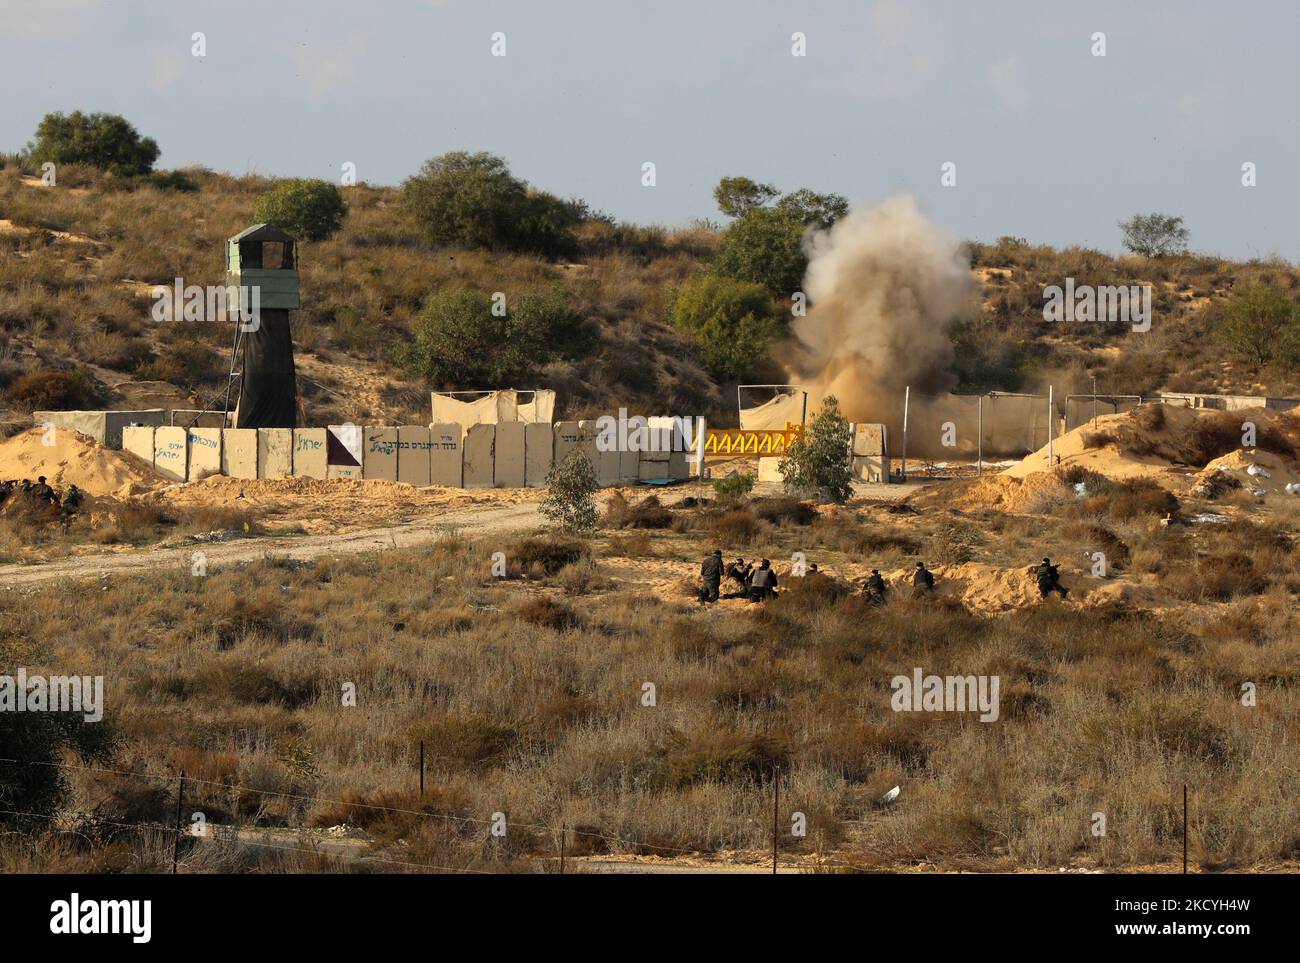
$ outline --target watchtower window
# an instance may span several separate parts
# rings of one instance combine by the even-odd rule
[[[239,244],[240,266],[246,269],[276,269],[291,270],[295,269],[294,258],[294,245],[288,242],[272,241],[246,241]]]

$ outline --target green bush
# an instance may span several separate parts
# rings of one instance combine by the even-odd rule
[[[542,293],[525,294],[494,312],[495,300],[484,291],[442,291],[430,297],[413,326],[414,341],[399,348],[398,359],[410,373],[436,385],[457,385],[476,388],[503,384],[524,376],[535,367],[560,357],[578,358],[589,350],[592,338],[588,324],[569,308],[563,289],[557,288]]]
[[[564,531],[578,533],[590,532],[596,528],[599,514],[593,495],[599,490],[594,468],[581,449],[575,448],[563,460],[554,463],[546,478],[547,492],[539,508],[542,515],[554,522]]]
[[[755,482],[754,475],[739,473],[730,476],[713,480],[712,486],[718,498],[730,502],[735,502],[742,499],[752,491]]]
[[[101,113],[85,114],[76,111],[66,116],[60,112],[48,113],[38,125],[34,142],[28,145],[27,154],[37,164],[52,162],[56,164],[87,164],[120,176],[135,176],[149,173],[160,152],[157,143],[150,138],[142,138],[132,125],[121,116]]]
[[[577,249],[573,229],[582,219],[586,208],[580,201],[564,201],[542,192],[531,192],[525,182],[512,176],[504,160],[488,153],[453,152],[428,160],[417,174],[402,184],[404,206],[427,241],[433,245],[520,251],[555,257]]]
[[[851,495],[852,470],[850,448],[851,439],[849,425],[839,410],[835,396],[827,396],[820,410],[814,414],[805,429],[790,445],[779,466],[787,491],[839,503],[845,503]]]
[[[788,212],[758,207],[732,223],[724,234],[723,247],[711,265],[716,273],[734,279],[761,285],[777,298],[788,298],[800,288],[807,265],[803,244],[806,225]]]
[[[1263,284],[1242,287],[1234,291],[1224,304],[1213,328],[1214,338],[1240,360],[1261,367],[1275,360],[1294,363],[1300,356],[1300,309],[1290,295],[1275,286]]]
[[[701,361],[710,372],[719,378],[739,379],[755,374],[767,357],[772,341],[783,332],[782,320],[766,290],[759,284],[740,281],[706,272],[696,272],[681,289],[674,300],[671,313],[675,327],[699,345]]]
[[[330,237],[340,229],[347,210],[341,192],[337,186],[322,180],[293,178],[279,181],[269,190],[258,197],[254,209],[257,222],[273,224],[299,239],[310,241],[321,241]]]
[[[16,379],[7,392],[10,403],[29,410],[75,410],[93,408],[102,401],[102,393],[96,380],[87,373],[76,370],[38,370],[24,375]]]

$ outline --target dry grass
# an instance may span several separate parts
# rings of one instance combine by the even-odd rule
[[[1131,609],[1045,606],[985,619],[956,606],[901,599],[873,608],[830,574],[789,580],[782,595],[766,605],[704,611],[691,604],[608,590],[598,571],[617,541],[591,559],[584,543],[527,539],[507,552],[544,584],[483,579],[494,546],[451,540],[431,547],[283,568],[271,561],[196,578],[182,572],[138,580],[113,592],[71,594],[54,587],[0,600],[0,614],[17,637],[38,640],[26,656],[29,668],[64,666],[106,674],[111,720],[122,740],[116,766],[167,780],[183,768],[195,779],[193,803],[215,822],[291,827],[359,826],[374,838],[372,852],[410,863],[509,870],[554,853],[556,826],[578,827],[576,852],[672,853],[767,847],[772,773],[780,767],[785,805],[808,815],[809,837],[782,842],[790,851],[834,851],[858,865],[924,859],[977,867],[1001,858],[1029,868],[1083,859],[1119,867],[1166,857],[1174,851],[1182,782],[1198,794],[1192,858],[1221,867],[1295,857],[1295,730],[1299,653],[1291,596],[1275,570],[1295,567],[1289,532],[1266,524],[1148,529],[1136,518],[1117,528],[1072,521],[1060,538],[1133,550],[1134,562],[1161,544],[1167,560],[1203,557],[1202,576],[1238,570],[1222,560],[1247,544],[1264,584],[1213,586],[1162,617]],[[939,674],[992,674],[1002,680],[1001,718],[988,725],[958,713],[891,713],[889,679],[915,667]],[[150,866],[150,830],[104,832],[93,846],[44,837],[34,857],[0,845],[0,866],[120,868]],[[128,826],[153,822],[160,798],[138,779],[113,783],[73,773],[76,808]],[[194,869],[304,871],[339,866],[214,845],[189,850]],[[641,532],[657,558],[698,559],[702,533]],[[1003,519],[971,548],[981,558],[1012,551],[1027,521]],[[819,526],[769,527],[765,551],[803,540]],[[918,542],[938,537],[952,521],[942,515],[909,521]],[[586,566],[594,581],[555,598],[572,569]],[[1088,832],[1093,811],[1105,811],[1111,832],[1100,840]],[[486,833],[498,811],[513,827],[502,840]],[[1259,706],[1241,706],[1240,684],[1259,686]],[[878,797],[895,784],[904,787],[898,804],[882,808]],[[416,790],[420,744],[424,744],[427,793]]]

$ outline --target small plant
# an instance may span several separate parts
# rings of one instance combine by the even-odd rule
[[[574,449],[562,460],[553,465],[547,476],[547,493],[539,508],[542,515],[554,522],[565,532],[583,533],[593,531],[597,526],[599,514],[593,495],[599,488],[593,467],[581,449]]]
[[[852,495],[851,480],[850,427],[840,411],[836,397],[829,395],[804,430],[789,447],[779,466],[787,492],[842,504]]]
[[[740,473],[713,480],[712,485],[715,493],[719,499],[729,502],[739,502],[752,491],[755,481],[754,476]]]

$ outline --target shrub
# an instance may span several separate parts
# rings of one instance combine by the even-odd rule
[[[738,508],[709,518],[704,527],[705,531],[718,543],[729,545],[748,545],[753,541],[758,529],[758,521],[751,512],[743,508]]]
[[[712,263],[711,268],[717,274],[740,281],[761,285],[773,296],[784,299],[800,288],[807,265],[807,256],[802,245],[806,225],[788,212],[759,208],[736,220],[726,230],[722,249]]]
[[[94,378],[87,373],[77,370],[45,370],[31,372],[18,378],[10,387],[7,394],[12,404],[31,410],[73,410],[95,408],[102,400],[102,392]]]
[[[132,125],[120,116],[101,113],[85,114],[75,111],[68,116],[58,112],[47,114],[38,125],[34,142],[28,145],[28,157],[37,164],[52,162],[56,164],[87,164],[120,176],[148,175],[160,152],[156,142],[149,138],[142,138]]]
[[[414,341],[399,348],[398,357],[410,373],[436,385],[460,385],[472,387],[506,383],[525,376],[529,371],[562,355],[579,356],[590,347],[590,336],[583,319],[569,308],[562,289],[555,288],[541,294],[525,294],[502,310],[486,292],[447,290],[431,295],[414,325]]]
[[[347,210],[338,187],[323,180],[294,178],[276,182],[275,186],[258,197],[254,208],[256,220],[274,225],[300,239],[310,241],[324,241],[340,229]]]
[[[566,202],[547,194],[529,191],[528,185],[511,174],[504,160],[488,153],[452,152],[426,161],[420,172],[402,184],[404,206],[425,238],[433,245],[520,251],[552,256],[571,252],[577,246],[572,229],[579,223],[585,206],[578,202]]]
[[[850,431],[848,422],[840,412],[836,398],[828,396],[800,435],[790,445],[779,466],[787,491],[840,503],[846,502],[852,494],[851,479]]]
[[[801,526],[809,525],[819,517],[817,509],[807,502],[791,497],[758,498],[751,505],[751,510],[757,518],[779,526],[789,523]]]
[[[599,488],[593,467],[581,449],[575,448],[562,460],[554,464],[546,476],[547,492],[539,508],[543,516],[558,524],[562,530],[572,532],[590,532],[596,528],[599,516],[593,495]]]
[[[587,557],[589,551],[583,542],[554,538],[527,538],[512,547],[508,553],[508,558],[517,565],[519,572],[538,573],[548,576],[555,575],[567,566],[574,564]]]
[[[674,326],[698,345],[702,363],[715,376],[726,379],[740,379],[757,373],[767,357],[771,343],[781,334],[783,325],[769,295],[762,285],[701,271],[692,276],[676,295],[671,310]]]
[[[528,600],[519,608],[519,618],[528,623],[545,627],[560,631],[577,627],[581,623],[576,613],[568,606],[542,596]]]
[[[85,763],[105,762],[111,757],[114,746],[113,732],[106,721],[87,723],[81,712],[26,712],[0,711],[0,742],[6,756],[19,760],[22,765],[0,764],[0,815],[0,824],[43,830],[48,828],[46,821],[38,817],[51,815],[64,803],[68,788],[60,764],[65,752],[71,752]]]
[[[666,529],[673,523],[673,513],[661,504],[657,496],[651,495],[634,504],[630,504],[621,492],[615,492],[610,498],[602,518],[602,526],[611,529]]]
[[[718,498],[730,502],[737,502],[741,500],[752,491],[755,481],[754,476],[743,473],[736,473],[723,478],[713,480],[712,485],[714,491]]]
[[[664,762],[665,781],[670,788],[681,788],[703,782],[761,781],[772,774],[776,765],[789,766],[789,749],[767,735],[753,735],[727,730],[709,729],[689,737],[677,732],[670,732]]]

